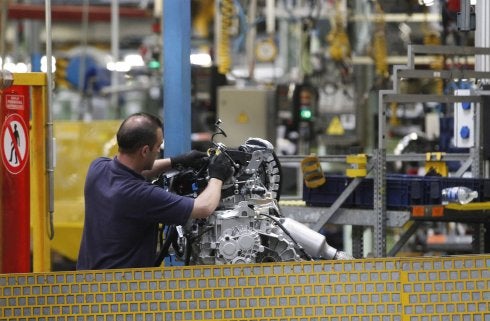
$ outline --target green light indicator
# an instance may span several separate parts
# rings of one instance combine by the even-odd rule
[[[301,109],[300,113],[300,117],[305,120],[310,120],[312,118],[312,114],[311,110],[307,109]]]
[[[156,60],[153,60],[148,63],[148,68],[152,69],[156,69],[160,68],[160,62]]]

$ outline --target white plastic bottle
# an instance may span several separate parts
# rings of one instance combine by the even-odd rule
[[[449,203],[453,203],[466,204],[478,197],[478,192],[474,191],[467,187],[461,186],[452,187],[446,188],[442,190],[442,204],[445,205]]]

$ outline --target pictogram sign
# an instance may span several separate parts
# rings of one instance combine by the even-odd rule
[[[24,121],[20,115],[16,114],[10,114],[5,120],[2,127],[0,144],[3,164],[10,173],[17,174],[23,170],[28,160],[28,130]]]

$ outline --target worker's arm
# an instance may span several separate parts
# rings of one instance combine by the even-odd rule
[[[146,170],[142,172],[142,175],[147,179],[156,177],[162,173],[171,169],[171,162],[170,158],[167,158],[163,159],[156,159],[151,170]]]
[[[172,157],[163,159],[157,159],[154,163],[152,169],[143,171],[142,174],[146,179],[155,177],[168,170],[172,168],[187,167],[200,168],[207,164],[208,159],[206,153],[195,150],[190,151],[190,152]]]
[[[203,191],[195,200],[193,209],[191,213],[191,219],[200,218],[205,218],[212,214],[219,204],[221,196],[221,189],[223,182],[219,179],[215,178],[211,178],[208,182],[207,187]]]
[[[228,180],[233,173],[233,169],[231,163],[224,154],[219,154],[219,155],[211,158],[208,168],[210,178],[207,186],[204,190],[195,200],[193,209],[191,213],[191,218],[205,218],[212,214],[219,204],[221,197],[221,190],[224,181]]]

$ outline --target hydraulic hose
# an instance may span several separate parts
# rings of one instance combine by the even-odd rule
[[[170,246],[177,237],[178,233],[177,235],[176,227],[172,225],[173,226],[168,226],[169,230],[167,234],[165,242],[164,242],[160,251],[155,261],[154,266],[158,267],[159,266],[161,265],[164,259],[168,254],[169,253],[168,251]]]

